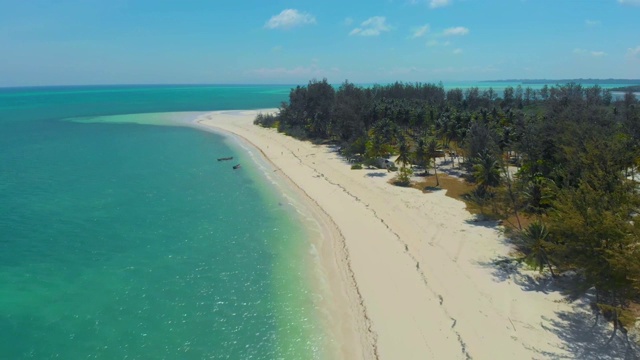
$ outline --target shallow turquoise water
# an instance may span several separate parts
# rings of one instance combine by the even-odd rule
[[[62,118],[143,111],[213,110],[227,106],[206,102],[207,94],[193,95],[193,89],[163,89],[157,98],[158,88],[110,90],[69,91],[65,94],[36,91],[32,94],[0,91],[0,335],[0,359],[96,358],[165,359],[313,358],[322,356],[323,334],[314,318],[315,310],[304,263],[307,247],[304,232],[285,202],[256,171],[233,171],[230,163],[217,162],[216,157],[231,156],[246,164],[251,163],[246,153],[219,135],[183,127],[71,122]],[[237,96],[229,106],[238,108],[273,107],[273,93],[282,92],[280,88],[246,89],[244,93],[233,87]],[[200,88],[196,91],[212,94],[210,89]],[[177,99],[173,108],[168,98]]]
[[[272,108],[287,98],[289,86],[142,86],[134,87],[80,87],[17,89],[0,89],[0,359],[72,359],[91,358],[114,359],[223,359],[322,358],[328,341],[316,318],[313,289],[309,285],[306,235],[286,200],[258,172],[247,166],[241,171],[231,171],[231,163],[217,163],[216,157],[233,156],[244,164],[252,163],[247,152],[218,135],[184,127],[107,123],[112,122],[169,123],[195,114],[148,114],[164,112]],[[119,115],[102,123],[92,123],[94,116]],[[478,82],[453,86],[479,86]]]

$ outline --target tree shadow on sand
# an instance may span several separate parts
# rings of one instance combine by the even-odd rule
[[[568,311],[564,310],[556,311],[556,316],[551,318],[541,317],[540,327],[556,335],[559,340],[560,345],[555,345],[560,351],[556,353],[532,348],[546,359],[594,359],[602,360],[635,359],[640,360],[640,349],[634,340],[627,341],[626,335],[621,330],[610,340],[613,328],[591,305],[594,301],[594,296],[588,289],[580,288],[577,284],[575,272],[554,277],[535,274],[533,271],[524,271],[523,263],[516,261],[513,257],[503,256],[492,261],[479,263],[480,266],[491,269],[491,274],[497,282],[511,281],[521,287],[525,291],[539,292],[545,294],[559,293],[565,301],[572,304],[572,310]],[[572,355],[558,354],[562,351]]]
[[[469,176],[467,172],[466,173],[463,169],[455,168],[448,168],[444,167],[437,169],[442,173],[451,176],[459,178],[465,178]]]
[[[635,360],[640,359],[640,350],[632,340],[628,340],[624,334],[620,332],[611,340],[611,330],[605,320],[600,317],[595,316],[593,312],[587,310],[592,299],[585,297],[575,302],[573,311],[558,311],[555,318],[542,318],[542,328],[555,334],[562,343],[561,348],[571,355],[567,356],[541,351],[537,351],[546,358],[553,359],[569,359],[618,360],[622,359],[629,360]]]
[[[432,192],[443,191],[444,189],[440,187],[436,186],[426,186],[421,189],[421,190],[425,192]]]
[[[489,218],[487,216],[480,214],[474,214],[474,216],[470,219],[465,220],[465,223],[470,224],[468,225],[479,226],[484,227],[492,229],[497,229],[500,225],[500,221]]]

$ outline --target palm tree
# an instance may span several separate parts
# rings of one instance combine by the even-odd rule
[[[427,154],[429,159],[433,159],[434,168],[434,172],[436,177],[436,186],[439,186],[439,181],[437,171],[437,163],[436,161],[438,153],[437,148],[437,142],[435,138],[432,138],[427,145]]]
[[[526,204],[526,209],[530,212],[539,215],[545,213],[550,208],[555,195],[554,190],[556,187],[553,180],[546,178],[539,173],[536,173],[526,184],[523,194]]]
[[[406,165],[411,163],[410,158],[410,148],[406,140],[406,138],[403,134],[403,136],[400,136],[399,143],[399,155],[397,159],[396,160],[397,162],[402,164],[402,167],[406,167]]]
[[[426,177],[429,166],[430,159],[427,152],[427,143],[424,138],[420,138],[417,143],[416,152],[415,150],[414,156],[416,163],[424,167],[425,171],[425,175]]]
[[[536,267],[541,273],[545,265],[547,266],[552,276],[555,277],[551,264],[548,253],[550,245],[547,239],[548,239],[549,233],[543,222],[535,221],[520,233],[519,240],[521,249],[525,254],[525,260],[528,264]]]
[[[473,167],[473,175],[478,185],[483,188],[499,186],[501,178],[499,161],[491,154],[486,149],[475,159]]]

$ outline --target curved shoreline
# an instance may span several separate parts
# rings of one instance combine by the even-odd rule
[[[332,354],[331,358],[335,357],[347,359],[379,359],[377,351],[377,336],[374,332],[352,269],[348,250],[342,233],[329,214],[307,192],[288,176],[286,172],[269,158],[263,149],[240,134],[225,128],[202,123],[202,119],[213,113],[208,113],[195,119],[193,123],[197,128],[207,131],[212,131],[225,136],[230,136],[246,144],[256,150],[262,157],[278,174],[279,179],[305,203],[297,205],[303,207],[318,223],[318,228],[322,234],[320,238],[310,239],[316,249],[320,248],[320,265],[323,277],[327,277],[329,281],[328,288],[322,293],[329,296],[331,311],[339,313],[329,317],[334,318],[326,325],[327,329],[335,338],[330,340],[343,340],[338,344],[333,344],[336,348],[337,354]],[[213,112],[215,113],[236,116],[244,115],[242,110]],[[272,111],[276,109],[266,109],[262,112]],[[357,345],[351,342],[356,339]],[[336,322],[343,317],[348,318]]]
[[[497,275],[493,261],[511,251],[496,227],[475,223],[462,202],[446,197],[442,191],[424,195],[413,189],[396,187],[387,183],[389,174],[375,170],[352,170],[331,147],[313,145],[252,124],[257,111],[221,111],[207,114],[196,119],[197,125],[231,133],[252,144],[296,187],[318,207],[318,215],[329,220],[334,245],[334,259],[343,273],[337,280],[341,288],[352,287],[349,303],[341,304],[350,313],[360,317],[357,328],[364,350],[360,357],[388,359],[471,359],[572,357],[571,347],[559,336],[558,319],[560,314],[576,314],[576,307],[566,303],[559,292],[523,291],[522,278],[531,275],[511,273]]]

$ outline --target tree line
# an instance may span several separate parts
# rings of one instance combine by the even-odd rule
[[[445,89],[442,84],[400,83],[360,87],[346,81],[336,88],[324,79],[291,89],[288,102],[282,103],[277,114],[257,116],[255,123],[301,139],[332,142],[339,145],[343,155],[358,162],[369,162],[394,155],[400,166],[400,183],[408,184],[412,169],[433,170],[437,174],[437,158],[447,154],[463,168],[476,185],[473,191],[466,195],[468,201],[494,215],[515,219],[511,235],[521,255],[519,259],[553,276],[570,271],[576,274],[576,282],[582,290],[595,292],[594,309],[614,323],[614,332],[636,321],[628,306],[640,300],[640,222],[638,218],[640,199],[635,173],[640,163],[640,105],[632,92],[628,90],[622,98],[613,98],[611,92],[598,86],[587,87],[574,83],[532,89],[528,87],[508,87],[500,94],[491,88]]]

